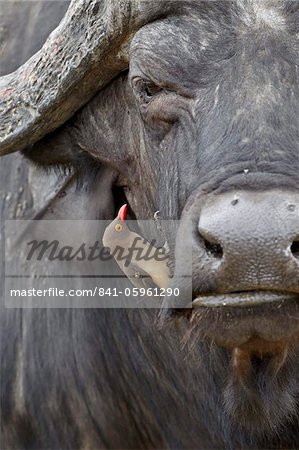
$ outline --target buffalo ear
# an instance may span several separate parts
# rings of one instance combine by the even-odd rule
[[[110,168],[99,166],[96,171],[92,172],[85,167],[85,173],[79,177],[71,172],[65,173],[52,172],[45,174],[30,164],[29,169],[29,187],[34,205],[34,211],[28,218],[33,219],[54,220],[109,220],[114,218],[115,209],[113,184],[116,176],[114,171]]]
[[[26,159],[38,166],[45,169],[50,166],[70,166],[82,152],[82,151],[74,146],[70,134],[70,126],[66,126],[61,129],[55,131],[28,148],[22,151],[22,152]]]
[[[66,220],[73,219],[88,219],[92,220],[101,219],[113,219],[115,210],[114,196],[114,183],[118,175],[113,168],[103,164],[93,158],[75,142],[73,135],[73,124],[70,122],[60,129],[50,134],[23,152],[24,157],[31,163],[29,167],[31,191],[36,203],[36,212],[33,218],[45,220],[51,218]]]

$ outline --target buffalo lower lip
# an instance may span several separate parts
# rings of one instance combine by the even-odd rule
[[[283,302],[292,300],[293,301],[299,300],[299,294],[293,294],[280,292],[262,291],[251,291],[253,292],[233,293],[228,294],[212,295],[200,296],[195,299],[192,304],[193,308],[206,307],[227,307],[225,306],[234,307],[245,307],[264,304],[270,304],[277,303],[278,305],[283,303]]]

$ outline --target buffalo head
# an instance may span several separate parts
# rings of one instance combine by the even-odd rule
[[[206,339],[231,349],[233,376],[226,388],[225,402],[228,412],[236,417],[242,412],[243,425],[262,429],[271,422],[274,427],[294,413],[297,390],[292,366],[299,330],[299,189],[298,56],[299,10],[298,1],[188,1],[118,1],[74,0],[61,24],[38,53],[16,72],[0,80],[0,147],[2,155],[23,148],[30,159],[48,164],[75,164],[88,159],[112,171],[111,183],[123,189],[132,213],[138,219],[151,218],[157,209],[162,219],[181,219],[181,225],[171,247],[173,270],[173,285],[189,257],[185,248],[192,248],[192,311],[176,310],[171,302],[163,305],[163,319],[176,317],[190,321],[190,339]],[[68,120],[68,126],[59,129]]]

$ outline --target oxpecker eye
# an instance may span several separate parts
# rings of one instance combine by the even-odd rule
[[[121,232],[123,228],[121,224],[116,224],[115,227],[115,231],[117,232]]]

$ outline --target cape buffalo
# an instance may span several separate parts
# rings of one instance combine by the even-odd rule
[[[179,287],[184,297],[184,283],[176,281],[190,259],[185,248],[192,247],[192,308],[176,308],[172,300],[165,302],[159,314],[155,310],[57,309],[1,309],[1,449],[144,449],[299,449],[299,346],[299,125],[298,120],[299,2],[283,0],[72,0],[68,8],[67,2],[0,2],[0,35],[0,155],[8,155],[1,160],[1,181],[3,192],[3,218],[54,218],[113,219],[119,206],[127,201],[131,219],[148,219],[159,209],[161,219],[181,219],[176,236],[168,236],[173,277],[169,285]],[[59,189],[51,168],[62,170],[63,181]]]

